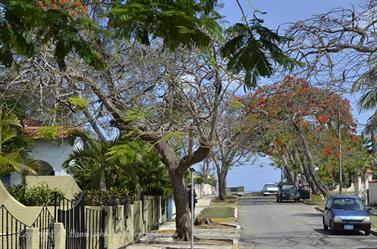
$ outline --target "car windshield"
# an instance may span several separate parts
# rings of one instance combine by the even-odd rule
[[[283,190],[293,189],[294,187],[294,185],[284,185],[280,188]]]
[[[365,209],[364,205],[361,200],[353,198],[335,198],[333,201],[333,203],[332,208],[334,209],[353,210],[363,210]]]
[[[268,188],[278,187],[274,184],[264,184],[266,185],[263,187]]]

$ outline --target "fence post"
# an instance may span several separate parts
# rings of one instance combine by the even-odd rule
[[[103,209],[106,214],[104,217],[104,247],[107,248],[111,248],[112,244],[113,228],[113,211],[111,206],[104,206]]]
[[[65,249],[66,245],[66,234],[63,223],[54,223],[54,249]]]
[[[26,228],[26,249],[39,249],[40,247],[40,243],[39,228]]]
[[[134,225],[135,221],[134,208],[134,204],[126,204],[128,205],[129,213],[129,217],[126,222],[127,226],[127,230],[128,230],[130,235],[129,242],[130,243],[134,242],[135,234],[135,228],[134,230],[135,223]]]

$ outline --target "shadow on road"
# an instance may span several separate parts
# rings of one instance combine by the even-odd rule
[[[332,236],[340,236],[338,235],[345,236],[358,236],[362,235],[365,236],[363,235],[365,234],[360,231],[339,231],[334,234],[331,234],[330,231],[326,231],[322,229],[314,229],[314,231],[320,234]]]
[[[322,217],[322,213],[299,213],[292,216],[308,217]]]

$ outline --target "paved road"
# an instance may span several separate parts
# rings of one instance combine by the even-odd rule
[[[240,245],[241,249],[251,248],[264,249],[274,249],[272,248],[287,249],[295,248],[302,249],[331,249],[377,249],[377,239],[374,235],[366,236],[360,232],[345,234],[331,235],[322,230],[322,225],[321,214],[310,206],[300,203],[276,203],[274,198],[270,197],[252,197],[240,199],[239,214],[242,229]]]

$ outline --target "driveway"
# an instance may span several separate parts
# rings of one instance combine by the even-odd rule
[[[241,234],[240,249],[248,248],[267,249],[273,248],[286,249],[296,248],[301,249],[320,249],[325,248],[338,249],[377,249],[377,239],[374,235],[366,236],[361,232],[356,232],[349,234],[344,234],[332,235],[322,230],[322,222],[321,213],[313,209],[313,206],[309,206],[301,203],[277,203],[274,197],[246,197],[240,199],[239,214],[242,230]]]

